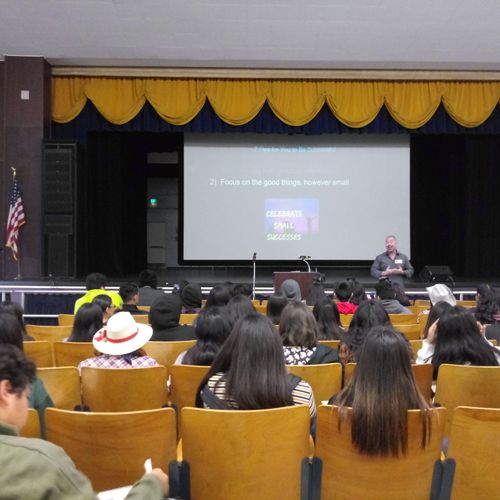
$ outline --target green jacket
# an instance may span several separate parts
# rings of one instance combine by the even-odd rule
[[[97,498],[90,482],[75,466],[63,449],[49,442],[39,439],[17,437],[14,428],[0,422],[0,495],[1,499],[18,500],[35,500],[42,499],[47,500],[60,499],[85,500]],[[126,498],[130,500],[147,500],[163,499],[160,482],[154,475],[148,474],[136,483]]]

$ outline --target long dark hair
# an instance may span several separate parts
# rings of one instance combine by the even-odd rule
[[[72,331],[67,341],[74,342],[91,342],[94,335],[103,325],[103,315],[101,307],[94,303],[84,303],[78,310],[75,316]]]
[[[284,346],[297,346],[311,348],[316,347],[319,334],[317,323],[312,313],[306,305],[300,302],[290,302],[283,310],[279,326],[279,330]]]
[[[282,312],[288,303],[287,299],[284,295],[280,293],[276,293],[269,296],[266,308],[266,314],[269,319],[276,325],[278,325],[280,321]]]
[[[217,306],[221,307],[226,305],[230,301],[231,297],[230,291],[228,287],[224,285],[215,285],[210,291],[206,301],[205,307]]]
[[[214,360],[211,367],[199,386],[196,399],[196,407],[203,407],[203,403],[200,393],[211,377],[218,373],[223,373],[223,379],[226,385],[225,389],[226,397],[235,403],[239,409],[265,409],[293,405],[284,358],[282,344],[274,326],[268,318],[258,313],[252,313],[240,319],[235,325],[230,335]]]
[[[313,311],[313,315],[318,325],[318,339],[333,340],[337,339],[342,340],[345,332],[341,327],[339,311],[336,304],[326,297],[324,300],[314,306]]]
[[[24,320],[24,309],[19,303],[10,301],[3,301],[0,305],[0,313],[10,313],[16,317],[20,325],[22,332],[23,340],[33,340],[33,338],[27,334],[25,325]]]
[[[349,352],[348,357],[348,361],[356,361],[367,334],[370,329],[376,326],[385,325],[390,326],[390,319],[387,313],[381,304],[377,301],[365,301],[360,304],[353,315],[348,331],[344,338],[344,340]]]
[[[457,364],[461,365],[468,364],[479,366],[496,366],[499,364],[496,357],[497,350],[492,346],[488,342],[481,333],[478,325],[472,313],[466,309],[460,306],[454,306],[444,313],[437,324],[435,347],[434,353],[432,359],[432,363],[434,367],[434,376],[437,377],[439,366],[444,363]]]
[[[196,344],[187,351],[183,359],[183,364],[209,366],[224,343],[228,336],[231,330],[231,325],[227,318],[223,314],[221,309],[217,307],[204,307],[197,317],[195,332],[198,340]]]
[[[339,406],[340,423],[347,418],[347,407],[352,407],[352,442],[359,452],[368,455],[389,455],[398,456],[406,453],[408,442],[408,430],[407,411],[411,409],[422,409],[422,444],[423,449],[431,436],[429,406],[419,390],[413,374],[407,341],[402,334],[387,326],[379,326],[370,330],[360,351],[356,368],[349,383],[335,399],[335,404]]]
[[[484,287],[480,293],[478,293],[478,298],[476,310],[475,315],[476,319],[482,324],[493,324],[498,322],[496,318],[500,311],[499,306],[497,300],[496,292],[493,288],[489,287],[488,288]]]
[[[233,327],[239,319],[249,314],[255,313],[256,310],[250,298],[244,295],[238,294],[231,298],[227,305],[225,309],[225,313],[230,322]]]
[[[423,338],[427,338],[429,329],[444,313],[452,308],[451,304],[445,301],[441,301],[432,306],[427,317],[426,324],[423,331]]]

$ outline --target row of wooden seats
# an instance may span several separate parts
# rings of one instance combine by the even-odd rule
[[[312,458],[309,435],[309,413],[305,406],[265,410],[230,411],[183,408],[181,429],[182,446],[178,449],[174,410],[167,408],[140,412],[118,413],[85,413],[51,409],[45,411],[48,440],[64,448],[79,469],[90,478],[96,491],[132,484],[142,473],[142,463],[150,457],[154,466],[165,468],[170,463],[171,496],[222,500],[275,498],[330,499],[353,499],[449,498],[458,499],[481,498],[497,498],[500,479],[493,469],[500,459],[500,448],[492,443],[492,438],[500,434],[500,409],[460,407],[455,410],[449,436],[449,447],[444,463],[440,459],[446,409],[440,407],[434,414],[429,444],[423,450],[421,446],[421,419],[418,410],[408,411],[408,449],[405,456],[368,457],[359,454],[352,444],[349,420],[339,427],[336,407],[320,406],[318,412],[316,442]],[[443,474],[435,474],[436,466]]]

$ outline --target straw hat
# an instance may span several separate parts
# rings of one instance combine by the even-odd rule
[[[137,323],[129,312],[117,312],[108,321],[106,326],[99,330],[93,337],[93,344],[96,350],[104,354],[117,355],[121,355],[131,353],[139,349],[150,340],[153,332],[152,328],[148,325]]]
[[[442,284],[437,284],[430,287],[426,288],[432,305],[436,305],[439,302],[447,302],[452,306],[456,306],[456,300],[452,292],[446,285]]]

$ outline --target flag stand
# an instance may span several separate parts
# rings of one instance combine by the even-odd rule
[[[17,274],[13,279],[17,281],[18,280],[22,280],[21,269],[20,256],[18,251],[17,253],[17,247],[15,253],[13,251],[13,255],[17,263]],[[14,187],[16,184],[16,168],[15,168],[11,166],[12,176]],[[21,225],[24,225],[24,220],[23,222]],[[18,230],[20,226],[16,229]],[[16,244],[17,246],[17,241]]]

